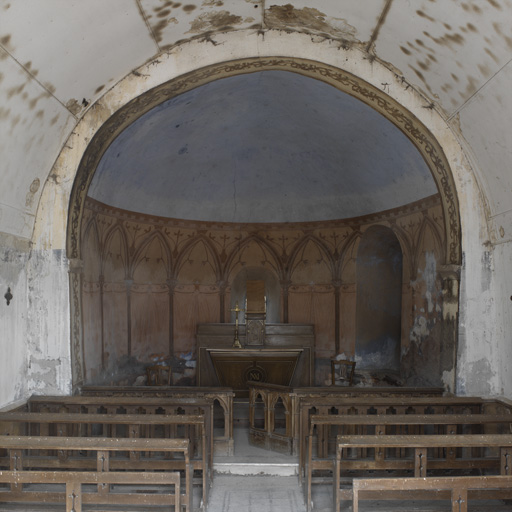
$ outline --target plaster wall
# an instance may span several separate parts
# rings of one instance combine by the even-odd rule
[[[196,40],[176,47],[126,77],[89,108],[68,139],[45,185],[37,213],[33,241],[36,248],[49,247],[53,250],[65,249],[67,207],[71,185],[81,158],[88,143],[104,121],[125,103],[160,83],[207,65],[245,57],[287,56],[321,61],[348,71],[379,88],[385,82],[387,94],[399,102],[425,124],[441,144],[453,171],[460,204],[464,258],[462,272],[459,353],[457,372],[458,391],[479,394],[497,394],[501,392],[502,375],[495,377],[491,368],[485,368],[476,375],[472,370],[474,364],[479,361],[481,340],[485,337],[493,347],[506,345],[505,329],[496,329],[497,315],[495,301],[503,299],[504,289],[500,294],[495,281],[486,281],[484,257],[489,239],[485,208],[478,183],[460,145],[462,138],[457,125],[449,125],[434,108],[424,108],[430,103],[392,71],[377,62],[367,59],[364,54],[356,49],[343,49],[340,44],[303,34],[272,31],[259,35],[251,30],[215,35],[215,44],[207,40]],[[62,319],[62,313],[70,310],[62,298],[63,290],[57,291],[62,311],[51,310],[47,321],[52,327],[51,352],[67,354],[61,343],[70,336],[68,326]],[[63,267],[53,268],[48,257],[45,263],[46,269],[57,274],[57,283],[64,273]],[[509,269],[503,268],[505,257],[495,262],[497,274],[502,275]],[[497,362],[497,356],[488,348],[482,357],[490,356],[490,366]],[[58,190],[53,187],[54,176],[60,181]],[[512,362],[508,358],[503,364]],[[61,364],[69,365],[67,360]]]
[[[0,234],[0,324],[2,331],[0,338],[0,389],[0,405],[4,406],[15,403],[25,398],[28,388],[25,377],[27,368],[27,318],[28,314],[27,301],[27,282],[28,278],[26,267],[29,257],[29,250],[28,243],[13,236]],[[4,297],[9,287],[13,298],[8,306]]]

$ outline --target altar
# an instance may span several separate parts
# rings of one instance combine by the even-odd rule
[[[314,327],[310,325],[288,324],[265,324],[261,345],[247,344],[246,325],[240,325],[238,335],[242,348],[233,348],[235,324],[200,324],[197,329],[198,362],[197,385],[206,387],[219,386],[231,387],[239,397],[248,393],[247,381],[252,381],[298,387],[314,386]]]

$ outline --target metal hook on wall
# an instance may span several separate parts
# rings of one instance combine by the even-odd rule
[[[10,287],[9,286],[7,292],[4,296],[4,297],[6,300],[8,307],[13,297]]]

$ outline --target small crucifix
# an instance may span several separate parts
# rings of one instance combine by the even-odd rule
[[[230,311],[235,312],[235,332],[234,339],[233,348],[242,348],[239,338],[239,313],[245,311],[244,309],[240,309],[239,307],[238,300],[235,304],[235,308],[230,310]]]

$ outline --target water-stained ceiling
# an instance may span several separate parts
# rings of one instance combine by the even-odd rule
[[[185,40],[206,41],[213,60],[223,43],[219,39],[220,33],[240,33],[239,53],[257,57],[257,44],[248,45],[253,39],[263,43],[268,33],[307,33],[312,45],[305,58],[315,59],[314,43],[328,41],[341,50],[354,49],[361,60],[378,63],[393,71],[404,83],[425,96],[425,108],[435,109],[446,121],[470,156],[486,198],[489,216],[495,220],[509,216],[512,211],[512,175],[509,171],[512,152],[512,98],[508,91],[512,78],[512,0],[376,0],[369,2],[286,0],[207,0],[184,2],[155,0],[47,0],[29,2],[0,0],[0,171],[2,178],[0,193],[0,231],[30,239],[43,183],[51,177],[52,166],[74,127],[106,92],[145,63],[158,61],[159,55],[179,50]],[[385,93],[389,84],[380,84]]]

